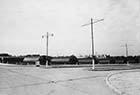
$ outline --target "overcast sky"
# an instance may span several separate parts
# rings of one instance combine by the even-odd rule
[[[130,55],[136,55],[140,54],[140,0],[0,0],[0,51],[1,53],[5,52],[9,53],[13,55],[38,54],[45,54],[45,39],[42,39],[42,35],[46,34],[46,32],[52,33],[55,35],[49,38],[49,55],[69,55],[73,54],[78,56],[79,55],[87,55],[91,54],[91,43],[90,26],[80,27],[84,24],[89,23],[91,18],[96,19],[100,19],[104,18],[104,21],[94,24],[94,32],[95,50],[96,54],[124,55],[125,55],[125,49],[124,44],[127,43],[128,45]]]

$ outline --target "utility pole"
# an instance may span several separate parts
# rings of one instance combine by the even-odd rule
[[[126,62],[127,65],[129,65],[129,63],[128,59],[129,53],[128,46],[130,46],[132,45],[128,45],[126,42],[125,45],[122,47],[125,47],[125,52],[127,61]]]
[[[93,19],[91,17],[91,35],[92,47],[91,46],[92,50],[92,58],[93,60],[94,58],[93,59],[94,55],[94,44],[93,31]],[[94,69],[94,66],[92,66],[92,69]],[[95,62],[92,60],[92,64],[93,63]]]
[[[126,50],[126,57],[128,57],[128,46],[126,42],[125,46]]]
[[[95,69],[95,65],[94,54],[94,39],[93,28],[93,24],[97,23],[98,22],[103,21],[105,19],[100,19],[93,22],[93,19],[91,17],[91,22],[87,24],[81,25],[84,26],[91,25],[91,42],[92,54],[92,69]]]
[[[48,58],[48,48],[49,36],[53,36],[52,32],[50,35],[47,31],[46,35],[43,35],[42,38],[46,37],[46,58]],[[48,67],[48,60],[46,60],[46,67]]]
[[[128,65],[129,65],[128,56],[128,46],[126,42],[125,46],[126,52],[127,64]]]

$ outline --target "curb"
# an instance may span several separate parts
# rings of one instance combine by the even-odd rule
[[[106,81],[105,79],[107,85],[108,85],[109,88],[111,88],[111,90],[119,95],[128,95],[126,94],[123,92],[122,92],[117,88],[111,84],[109,78],[110,80],[110,76],[111,77],[114,75],[122,73],[123,72],[118,72],[116,73],[110,74],[106,77]]]
[[[107,76],[105,80],[107,85],[108,85],[109,88],[111,88],[111,90],[119,95],[128,95],[126,93],[119,90],[120,89],[112,85],[110,81],[110,77],[112,77],[114,75],[123,73],[134,72],[140,71],[140,69],[137,69],[135,70],[123,71],[112,73]]]
[[[5,64],[7,63],[3,64],[5,63],[0,63],[1,66],[17,66],[14,64]]]

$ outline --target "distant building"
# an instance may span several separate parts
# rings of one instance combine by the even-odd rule
[[[30,64],[35,65],[36,63],[36,62],[40,61],[40,57],[38,56],[28,56],[23,59],[23,64]]]
[[[78,61],[76,57],[72,55],[73,56],[61,57],[53,57],[50,62],[52,62],[49,64],[59,64],[57,65],[62,64],[77,64]]]
[[[80,57],[82,58],[78,58],[78,63],[81,64],[92,64],[92,58],[88,58]]]
[[[0,56],[0,61],[1,63],[5,63],[4,59],[9,57],[12,56],[7,53],[1,53]]]

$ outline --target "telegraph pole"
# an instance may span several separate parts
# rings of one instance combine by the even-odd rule
[[[49,36],[53,36],[52,32],[50,35],[47,31],[46,35],[43,35],[42,38],[46,37],[46,59],[48,56],[48,48]],[[48,67],[48,60],[46,60],[46,67]]]
[[[48,56],[48,42],[49,38],[48,40],[49,36],[49,33],[47,31],[46,36],[46,56]]]
[[[128,46],[126,42],[125,46],[126,52],[127,64],[128,65],[129,65],[128,58]]]
[[[125,46],[126,50],[126,57],[128,57],[128,46],[126,42]]]
[[[91,17],[91,37],[92,41],[91,39],[92,43],[92,48],[91,46],[92,50],[92,59],[94,55],[94,44],[93,31],[93,19]]]
[[[125,47],[125,51],[126,59],[127,59],[126,64],[129,65],[129,63],[128,59],[129,53],[128,46],[132,46],[133,45],[128,45],[126,42],[125,45],[122,46]]]
[[[95,69],[95,65],[94,54],[94,37],[93,34],[94,36],[93,31],[93,24],[97,23],[98,22],[103,21],[105,19],[100,19],[93,22],[93,19],[91,17],[91,22],[87,24],[81,25],[84,26],[91,25],[91,42],[92,54],[92,69]]]
[[[94,44],[93,31],[93,19],[91,17],[91,35],[92,47],[91,46],[92,50],[92,69],[95,69],[95,65],[93,64],[95,64],[94,55]]]

